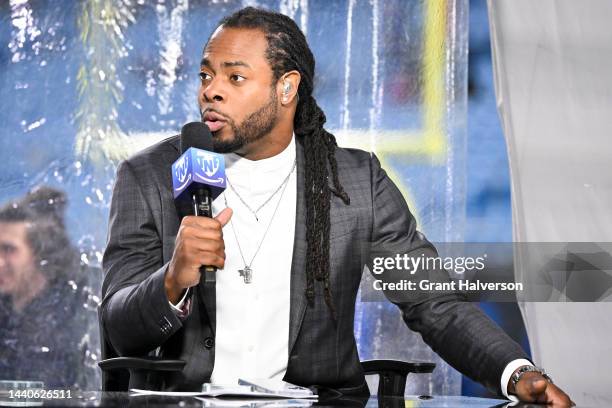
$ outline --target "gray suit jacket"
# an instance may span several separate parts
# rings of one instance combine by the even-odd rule
[[[103,261],[104,272],[103,301],[100,310],[104,334],[119,355],[134,356],[147,354],[160,347],[162,356],[187,360],[186,368],[172,380],[168,388],[179,390],[197,389],[210,378],[214,366],[216,317],[214,284],[202,284],[195,289],[191,314],[182,322],[171,309],[164,292],[164,274],[171,258],[180,221],[173,199],[170,166],[179,156],[179,140],[177,136],[165,140],[128,159],[119,166],[111,205],[108,242]],[[306,240],[303,147],[297,138],[297,199],[295,236],[291,275],[291,293],[288,367],[285,380],[299,385],[331,387],[347,394],[367,392],[353,333],[355,302],[363,268],[362,261],[355,251],[364,242],[432,253],[436,250],[416,229],[416,224],[400,192],[387,176],[374,155],[358,150],[337,148],[336,155],[340,180],[351,201],[348,206],[332,194],[330,240],[331,285],[338,322],[333,322],[318,284],[314,305],[308,305],[305,293]],[[398,306],[407,325],[419,333],[432,348],[454,367],[498,392],[502,371],[511,360],[525,357],[523,350],[476,307],[456,293],[408,300],[397,294],[389,297]]]

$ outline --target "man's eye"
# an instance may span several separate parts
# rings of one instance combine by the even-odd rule
[[[0,244],[0,253],[3,254],[7,255],[12,254],[16,251],[16,249],[13,245],[7,244]]]
[[[235,82],[241,82],[247,79],[242,76],[237,74],[234,74],[230,76],[230,79]]]
[[[208,74],[204,72],[200,72],[199,75],[202,81],[206,81],[211,79],[212,77]]]

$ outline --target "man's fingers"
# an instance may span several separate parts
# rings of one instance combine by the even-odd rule
[[[530,403],[547,404],[557,408],[569,408],[574,405],[568,395],[561,389],[538,373],[532,372],[526,372],[516,385],[513,393],[523,402]]]
[[[182,226],[190,226],[197,227],[205,229],[214,228],[219,226],[224,227],[229,221],[233,213],[232,209],[228,207],[222,210],[217,216],[213,218],[194,216],[187,216],[183,217],[182,222]]]
[[[186,216],[182,218],[181,227],[190,227],[197,228],[203,230],[218,229],[222,226],[216,218],[212,218],[200,216]]]
[[[568,408],[576,405],[575,404],[565,392],[553,384],[548,384],[546,391],[547,397],[547,402],[551,402],[554,407],[564,408]]]
[[[198,260],[201,265],[214,266],[220,269],[223,269],[225,264],[225,257],[219,255],[215,253],[207,252],[208,253],[198,254]]]
[[[207,252],[216,252],[223,253],[225,248],[224,241],[220,240],[203,239],[193,238],[187,238],[185,241],[185,245],[190,251]]]
[[[215,218],[221,225],[221,226],[225,226],[229,221],[230,220],[233,213],[232,209],[228,207],[228,208],[223,209]]]
[[[179,231],[183,237],[191,237],[201,239],[222,240],[223,234],[221,229],[212,229],[214,228],[204,229],[196,226],[188,225],[184,225],[180,227]]]

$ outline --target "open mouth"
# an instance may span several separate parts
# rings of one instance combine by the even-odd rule
[[[209,127],[210,131],[214,133],[221,129],[225,124],[225,121],[205,121],[205,124]]]
[[[218,131],[225,126],[226,122],[224,118],[220,115],[211,111],[209,111],[204,114],[203,119],[204,123],[209,127],[210,131],[214,133]]]

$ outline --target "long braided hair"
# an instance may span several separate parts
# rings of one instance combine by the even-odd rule
[[[315,281],[323,282],[324,299],[335,321],[336,313],[333,304],[329,273],[330,269],[330,204],[331,194],[338,196],[347,206],[351,203],[339,180],[335,155],[336,141],[334,136],[323,128],[327,118],[313,96],[315,65],[315,60],[304,35],[294,21],[283,14],[251,7],[246,7],[223,19],[220,23],[225,28],[259,29],[266,35],[267,44],[266,57],[273,72],[273,86],[284,73],[294,70],[300,72],[301,78],[298,90],[298,101],[294,121],[294,133],[303,141],[305,161],[305,187],[307,238],[307,261],[306,265],[307,282],[306,295],[310,305],[314,305],[315,293]],[[333,189],[328,183],[331,170]]]

